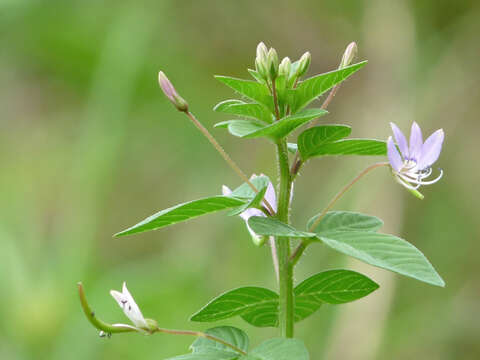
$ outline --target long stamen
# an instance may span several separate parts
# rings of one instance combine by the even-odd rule
[[[408,180],[411,183],[422,185],[428,185],[433,184],[437,182],[442,178],[443,174],[443,170],[442,169],[438,169],[440,170],[440,173],[438,177],[433,180],[429,181],[416,180],[412,179],[413,180]],[[407,179],[404,178],[404,174],[400,174],[400,177],[401,175],[403,179],[407,181]]]

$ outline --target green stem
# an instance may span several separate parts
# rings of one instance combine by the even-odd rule
[[[294,307],[293,284],[293,267],[290,261],[290,239],[287,237],[277,237],[276,240],[279,271],[279,322],[281,334],[284,337],[289,338],[293,337],[294,331]],[[282,140],[277,143],[277,152],[279,168],[280,184],[278,206],[277,217],[281,222],[289,223],[290,193],[291,195],[291,179],[286,140]]]

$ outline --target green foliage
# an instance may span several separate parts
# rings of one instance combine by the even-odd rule
[[[254,349],[245,357],[239,359],[244,360],[309,360],[309,355],[304,343],[300,340],[296,339],[274,338],[264,342]]]
[[[318,148],[324,145],[341,139],[350,135],[351,131],[351,127],[344,125],[324,125],[320,126],[316,126],[306,130],[300,134],[297,141],[298,149],[303,160],[305,161],[316,153]]]
[[[244,201],[232,197],[222,196],[214,196],[184,203],[161,211],[151,216],[131,227],[114,235],[117,236],[121,236],[148,231],[154,230],[181,222],[203,215],[230,208],[237,207],[244,204]]]
[[[258,82],[240,79],[235,78],[226,76],[221,76],[217,75],[215,78],[231,88],[242,95],[264,106],[273,113],[274,109],[273,98],[270,94],[268,89],[266,85]]]
[[[231,197],[249,200],[255,198],[256,194],[248,183],[244,183],[232,191]],[[271,180],[265,175],[260,175],[250,179],[251,184],[252,184],[258,189],[262,189],[265,187],[267,187]]]
[[[240,359],[241,354],[233,349],[219,342],[206,338],[200,337],[194,341],[190,347],[192,353],[178,356],[177,356],[168,360],[231,360]],[[220,326],[207,330],[206,333],[228,343],[245,352],[247,352],[249,347],[249,339],[246,333],[237,328],[229,326]]]
[[[319,234],[326,236],[332,233],[347,231],[376,231],[383,226],[383,221],[377,217],[356,212],[344,211],[330,211],[325,215],[313,231]],[[310,219],[306,227],[310,229],[321,214],[318,214]]]
[[[295,287],[295,300],[297,308],[303,308],[308,311],[310,306],[316,306],[317,303],[325,302],[331,304],[341,304],[353,301],[359,299],[368,295],[372,292],[379,288],[379,285],[364,275],[354,271],[340,269],[338,270],[330,270],[322,272],[312,276]]]
[[[300,84],[296,89],[291,90],[292,94],[291,111],[295,113],[303,108],[337,84],[341,82],[357,71],[367,63],[367,60],[359,63],[345,67],[345,68],[318,75],[310,78],[300,83]]]
[[[245,138],[249,138],[268,137],[274,140],[283,138],[302,125],[307,123],[312,120],[327,114],[328,112],[322,109],[307,109],[294,115],[287,116],[271,124],[264,124],[256,120],[231,120],[218,123],[214,126],[223,127],[227,126],[230,133],[235,136]]]
[[[206,305],[191,317],[191,321],[204,322],[210,322],[228,318],[239,315],[252,325],[259,327],[276,327],[278,324],[278,294],[270,290],[259,287],[241,287],[227,292],[215,298]]]
[[[357,155],[386,156],[386,143],[385,141],[370,139],[345,139],[316,146],[312,145],[308,150],[308,158],[327,155]]]
[[[233,216],[241,214],[241,213],[250,208],[260,208],[267,189],[267,185],[266,185],[261,188],[259,188],[259,191],[249,202],[242,205],[235,209],[234,209],[228,213],[229,216]]]
[[[272,114],[264,106],[257,103],[247,103],[243,101],[239,100],[225,100],[216,105],[213,110],[219,112],[236,115],[243,116],[254,119],[262,120],[268,123],[272,123],[273,119]]]
[[[315,233],[306,232],[297,230],[293,227],[280,221],[277,219],[269,217],[263,217],[253,216],[249,218],[248,223],[251,228],[256,234],[261,235],[272,236],[289,237],[306,238],[310,238],[316,235]]]
[[[437,286],[445,286],[444,282],[424,255],[413,245],[402,239],[392,235],[361,231],[342,231],[326,234],[318,233],[317,237],[325,244],[335,250],[358,259],[368,264],[382,268]]]

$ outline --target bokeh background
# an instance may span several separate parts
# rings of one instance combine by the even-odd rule
[[[446,289],[433,287],[350,260],[320,246],[310,248],[296,272],[297,281],[326,268],[344,266],[361,271],[380,283],[381,289],[368,297],[343,307],[326,306],[297,326],[297,336],[305,340],[313,359],[480,359],[480,313],[478,191],[480,169],[478,161],[479,111],[480,2],[437,0],[409,1],[386,0],[226,1],[70,1],[0,0],[0,8],[0,299],[0,359],[161,359],[187,352],[190,337],[120,335],[101,340],[82,314],[76,294],[76,281],[84,281],[89,300],[99,316],[111,322],[126,321],[108,292],[126,280],[146,316],[158,319],[162,327],[205,330],[210,325],[189,323],[188,316],[223,291],[247,284],[276,288],[268,249],[254,247],[241,220],[216,214],[151,233],[115,239],[111,235],[162,209],[184,201],[220,193],[221,184],[236,186],[241,183],[196,129],[164,99],[157,85],[156,73],[163,68],[207,128],[227,117],[211,111],[215,103],[235,95],[212,78],[215,73],[248,78],[247,67],[252,67],[257,43],[261,41],[296,60],[308,49],[313,55],[310,75],[335,69],[347,43],[357,40],[360,60],[369,59],[369,64],[343,85],[323,121],[353,125],[353,135],[384,139],[390,134],[389,121],[393,121],[406,131],[415,119],[427,134],[444,127],[447,139],[439,163],[445,172],[443,181],[424,189],[425,201],[419,201],[395,183],[386,170],[379,170],[360,182],[336,207],[380,215],[385,221],[384,230],[408,239],[424,252],[447,282]],[[347,181],[377,158],[322,158],[307,164],[297,182],[292,221],[300,227]],[[275,180],[274,149],[265,139],[240,141],[219,128],[211,131],[247,173],[265,173]],[[241,327],[250,334],[253,346],[277,333],[274,329],[256,329],[236,318],[222,323]]]

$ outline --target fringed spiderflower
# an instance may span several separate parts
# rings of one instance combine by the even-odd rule
[[[123,282],[122,292],[112,290],[109,292],[123,310],[125,314],[135,326],[135,328],[143,330],[150,329],[150,327],[147,321],[142,314],[138,306],[132,296],[128,290],[125,282]],[[130,325],[120,324],[116,324],[113,326],[123,326],[130,327]]]
[[[444,138],[444,133],[442,129],[436,131],[423,142],[422,133],[418,124],[414,122],[411,127],[410,140],[409,144],[400,129],[393,122],[391,125],[393,131],[393,135],[398,146],[398,150],[391,136],[387,140],[387,152],[390,164],[394,175],[398,182],[418,196],[424,198],[417,190],[421,185],[429,185],[437,182],[443,176],[443,172],[440,168],[440,173],[434,180],[427,180],[432,174],[432,165],[438,158],[441,151]]]

